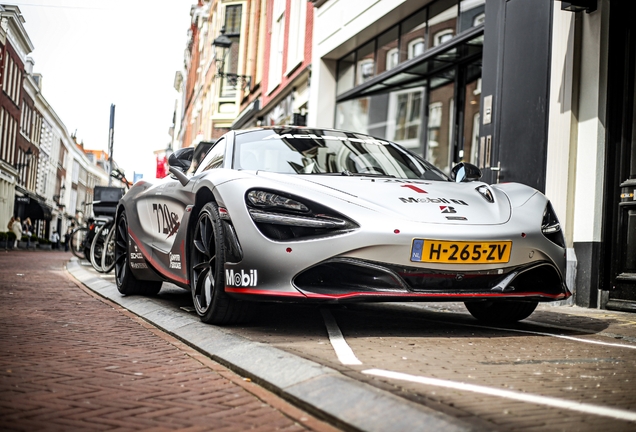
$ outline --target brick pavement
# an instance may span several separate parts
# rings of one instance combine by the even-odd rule
[[[4,431],[25,430],[136,430],[294,431],[307,430],[332,431],[336,429],[291,405],[257,385],[246,380],[116,305],[93,295],[72,281],[63,270],[63,264],[71,254],[59,252],[14,252],[0,252],[0,416],[0,429]]]

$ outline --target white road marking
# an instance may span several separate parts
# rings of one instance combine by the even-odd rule
[[[628,421],[636,422],[636,412],[572,401],[555,398],[512,391],[433,378],[417,376],[408,374],[377,369],[369,369],[362,371],[364,374],[393,379],[400,380],[470,392],[493,396],[562,409],[566,409],[574,411]]]
[[[470,327],[487,329],[522,333],[553,337],[570,340],[578,342],[621,348],[636,349],[636,345],[631,345],[605,342],[564,335],[542,332],[517,329],[505,327],[495,327],[478,324],[474,324],[436,320],[424,318],[418,318],[430,322]],[[582,331],[579,329],[557,326],[549,324],[543,324],[527,320],[526,323],[530,323],[534,325],[540,325],[544,327],[562,329],[567,330]],[[406,305],[400,305],[413,309],[421,309],[416,306]],[[608,337],[610,336],[599,333],[594,333],[593,335]],[[427,310],[434,310],[430,308]]]
[[[332,314],[327,309],[321,309],[322,314],[328,334],[330,342],[340,362],[345,365],[360,365],[362,364],[353,352],[345,340]]]

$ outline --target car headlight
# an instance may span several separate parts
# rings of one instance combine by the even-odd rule
[[[563,233],[561,227],[560,223],[552,206],[549,201],[545,208],[541,226],[541,230],[544,236],[554,243],[564,248],[565,246],[565,241]]]
[[[286,241],[340,235],[348,232],[359,227],[356,223],[335,211],[319,203],[278,192],[255,189],[247,192],[245,196],[248,212],[260,232],[268,238],[277,241]]]
[[[295,200],[270,192],[259,190],[252,190],[247,194],[247,198],[250,203],[256,207],[267,208],[279,208],[306,213],[310,210],[303,204]]]

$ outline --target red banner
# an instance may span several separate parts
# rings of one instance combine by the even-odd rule
[[[162,156],[157,155],[156,158],[156,178],[160,179],[165,177],[168,173],[167,164],[167,158],[164,156],[166,155]]]

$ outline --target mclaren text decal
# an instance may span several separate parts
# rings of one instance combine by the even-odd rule
[[[246,287],[250,286],[252,287],[257,286],[257,282],[258,276],[257,270],[252,269],[247,271],[241,270],[240,272],[232,270],[225,270],[226,280],[226,286],[235,287]]]
[[[157,225],[158,233],[166,234],[168,238],[175,234],[178,230],[180,226],[179,218],[177,214],[169,210],[166,204],[161,204],[153,203],[152,207],[157,219]]]

